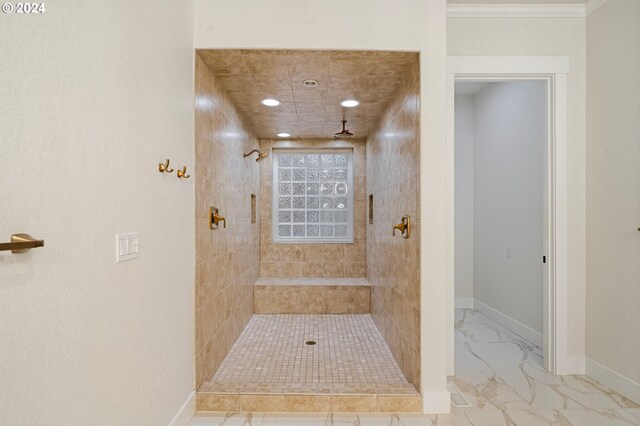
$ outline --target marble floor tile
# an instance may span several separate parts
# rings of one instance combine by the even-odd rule
[[[263,424],[264,414],[260,413],[220,413],[212,414],[206,413],[208,414],[196,414],[190,421],[189,426],[260,426]]]
[[[455,383],[472,404],[480,409],[523,410],[559,410],[574,409],[591,410],[595,413],[606,410],[639,408],[634,403],[586,376],[573,375],[565,376],[555,376],[544,370],[541,349],[519,337],[503,327],[472,310],[456,310]]]

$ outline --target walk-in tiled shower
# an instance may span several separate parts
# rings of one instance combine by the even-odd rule
[[[419,74],[417,53],[404,52],[286,51],[273,50],[205,50],[196,52],[195,76],[196,212],[196,362],[197,408],[201,411],[310,411],[420,412],[419,275],[419,249],[420,233],[418,187]],[[354,108],[340,105],[344,100],[358,101]]]

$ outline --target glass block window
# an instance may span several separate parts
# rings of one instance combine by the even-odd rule
[[[314,150],[292,149],[282,149],[273,151],[273,242],[303,242],[353,243],[354,204],[353,185],[353,151],[348,149]]]

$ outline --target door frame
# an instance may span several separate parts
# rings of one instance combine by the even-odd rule
[[[544,249],[547,259],[543,275],[543,318],[544,368],[553,374],[565,374],[569,372],[569,355],[567,351],[568,325],[567,295],[568,277],[567,271],[568,259],[568,225],[567,180],[568,176],[567,153],[567,78],[569,66],[568,56],[515,57],[448,56],[447,61],[447,109],[446,113],[447,187],[447,203],[446,207],[447,221],[446,237],[447,243],[447,271],[446,275],[447,299],[447,375],[454,376],[454,356],[455,262],[454,253],[455,218],[454,191],[455,167],[454,108],[455,82],[466,80],[512,81],[516,80],[543,81],[547,83],[548,118],[547,123],[547,140],[545,156],[544,215]]]

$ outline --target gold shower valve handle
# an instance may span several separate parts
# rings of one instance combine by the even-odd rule
[[[406,239],[410,238],[410,217],[411,216],[407,215],[402,217],[402,222],[393,226],[392,235],[393,236],[395,236],[395,232],[396,230],[400,231],[402,237]]]
[[[219,226],[219,222],[223,222],[223,228],[226,228],[226,218],[223,216],[219,214],[219,209],[216,207],[211,206],[209,210],[209,219],[210,229],[216,230]]]
[[[225,217],[220,215],[217,213],[215,213],[213,217],[213,223],[217,225],[221,220],[223,223],[223,228],[226,228],[226,221]]]

